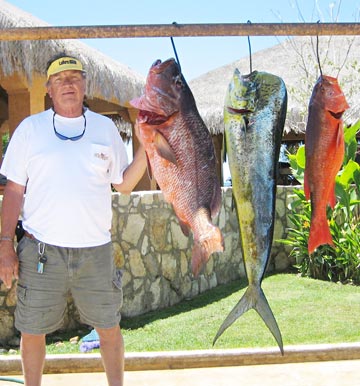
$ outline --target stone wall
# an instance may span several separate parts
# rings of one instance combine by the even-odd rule
[[[191,272],[191,259],[192,237],[185,237],[180,228],[172,207],[164,201],[161,192],[134,192],[129,196],[113,193],[113,212],[112,235],[116,265],[123,270],[123,280],[124,302],[122,313],[124,317],[130,317],[150,311],[167,307],[179,302],[184,299],[189,299],[220,284],[226,283],[245,275],[239,240],[238,222],[232,203],[232,188],[222,188],[222,206],[219,214],[214,221],[220,228],[224,237],[225,252],[213,254],[202,273],[196,279]],[[292,187],[278,186],[276,205],[276,219],[273,245],[269,270],[274,271],[284,271],[293,263],[288,260],[288,252],[284,246],[275,241],[284,237],[287,225],[286,207]],[[15,333],[13,325],[13,316],[16,303],[16,282],[9,291],[2,284],[0,288],[0,340],[10,339]],[[65,329],[75,328],[79,323],[78,315],[69,296],[67,313],[64,325]]]

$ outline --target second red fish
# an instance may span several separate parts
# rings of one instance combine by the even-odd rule
[[[306,198],[311,200],[311,221],[309,238],[308,243],[308,250],[310,254],[319,246],[323,244],[334,245],[326,216],[327,204],[334,208],[336,202],[335,193],[335,178],[342,164],[344,156],[344,139],[342,115],[349,106],[341,89],[336,78],[322,75],[315,84],[309,104],[309,113],[305,136],[305,148],[306,162],[304,180],[304,189]]]

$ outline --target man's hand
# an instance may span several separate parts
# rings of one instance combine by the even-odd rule
[[[2,279],[6,287],[9,289],[11,288],[13,278],[18,279],[18,272],[19,264],[18,257],[14,249],[13,242],[8,240],[0,241],[0,279]]]
[[[0,280],[1,278],[7,288],[11,288],[13,278],[18,279],[18,274],[19,262],[14,247],[13,238],[22,207],[25,189],[25,186],[16,183],[8,179],[5,188],[3,198],[1,214],[0,261]]]

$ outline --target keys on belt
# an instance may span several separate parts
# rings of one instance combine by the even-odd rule
[[[38,245],[38,258],[37,271],[39,274],[43,274],[44,270],[44,267],[47,260],[47,258],[45,255],[45,248],[46,244],[42,242],[39,242]]]

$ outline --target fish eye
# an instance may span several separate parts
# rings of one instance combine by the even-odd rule
[[[180,73],[179,75],[178,75],[174,77],[174,81],[175,85],[181,87],[183,84]]]

